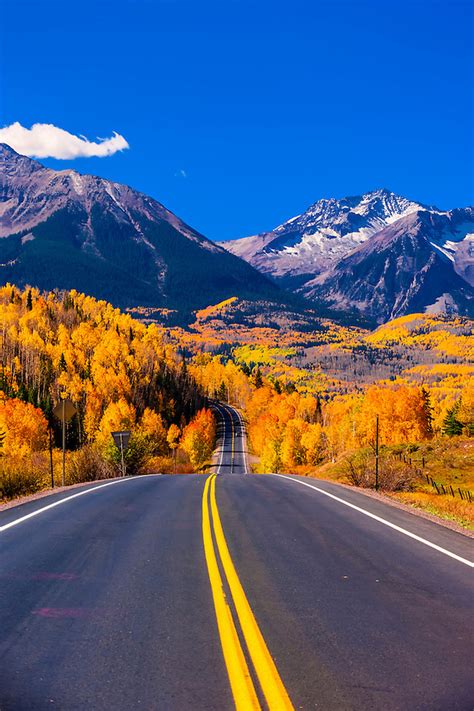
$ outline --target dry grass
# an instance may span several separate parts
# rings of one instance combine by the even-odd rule
[[[50,461],[49,452],[36,452],[31,454],[22,456],[0,456],[0,501],[7,501],[17,497],[35,493],[44,489],[51,487]],[[106,459],[95,446],[87,445],[74,452],[67,452],[65,485],[116,477],[118,473],[117,468]],[[62,453],[58,450],[54,450],[53,455],[54,486],[60,486],[62,478]]]
[[[460,499],[447,496],[423,492],[398,492],[390,494],[395,499],[448,520],[454,521],[463,527],[470,530],[474,530],[474,505]]]
[[[474,439],[463,437],[441,437],[434,440],[418,443],[400,445],[383,450],[380,464],[381,476],[381,489],[401,502],[426,511],[447,520],[453,521],[465,528],[474,530],[474,503],[469,503],[456,496],[438,494],[423,476],[418,476],[417,471],[429,476],[438,483],[468,490],[474,495]],[[374,457],[372,452],[361,450],[357,452],[347,453],[334,463],[327,463],[316,468],[306,467],[295,473],[357,486],[374,488]]]

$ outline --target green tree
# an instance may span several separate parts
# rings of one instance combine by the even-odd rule
[[[433,414],[432,416],[433,409],[431,404],[431,400],[429,391],[423,386],[421,390],[422,399],[423,403],[422,407],[425,418],[426,433],[428,437],[432,437],[433,433]]]
[[[67,365],[66,359],[65,358],[64,353],[61,353],[60,359],[59,362],[59,370],[63,372],[68,370]]]
[[[463,425],[457,417],[461,403],[461,399],[459,399],[452,408],[449,409],[445,418],[443,422],[443,433],[451,437],[453,436],[462,435]]]

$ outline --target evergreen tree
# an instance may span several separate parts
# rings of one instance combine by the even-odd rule
[[[258,366],[255,372],[254,381],[254,383],[256,388],[261,388],[263,385],[263,377],[261,371],[259,367]]]
[[[433,417],[432,413],[433,409],[431,404],[431,400],[429,391],[422,385],[421,391],[423,403],[423,412],[425,417],[426,425],[426,433],[428,437],[432,437],[433,433]]]
[[[216,392],[216,396],[218,400],[226,401],[227,399],[227,389],[225,384],[224,381],[222,381],[217,391]]]
[[[322,412],[321,401],[319,395],[317,395],[316,400],[315,421],[317,423],[321,424],[322,422]]]
[[[457,419],[457,415],[461,404],[461,400],[459,399],[452,408],[449,409],[445,418],[443,422],[443,433],[451,437],[453,436],[462,435],[463,426],[461,422]]]
[[[30,311],[33,309],[33,304],[31,288],[27,293],[27,303],[26,301],[27,310]]]
[[[62,371],[67,371],[67,363],[63,352],[61,354],[59,362],[59,370]]]

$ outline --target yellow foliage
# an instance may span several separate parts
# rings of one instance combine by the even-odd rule
[[[184,429],[181,444],[183,448],[189,456],[191,463],[195,469],[201,468],[211,457],[215,446],[216,434],[216,425],[213,413],[207,409],[201,409],[192,420]]]
[[[111,434],[113,431],[128,430],[132,430],[136,421],[136,413],[133,405],[127,402],[123,397],[116,402],[110,403],[105,410],[100,422],[96,437],[96,441],[101,444],[108,444],[111,440]]]
[[[15,399],[5,399],[0,402],[0,430],[5,436],[1,453],[8,455],[23,455],[44,449],[47,444],[47,433],[48,423],[41,410],[28,403]]]

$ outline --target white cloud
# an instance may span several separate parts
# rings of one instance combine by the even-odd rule
[[[183,169],[179,169],[176,173],[175,171],[174,177],[183,178],[187,178],[187,172]]]
[[[113,131],[113,137],[103,139],[98,138],[96,142],[90,141],[83,136],[77,136],[51,124],[36,123],[29,129],[22,126],[18,121],[10,125],[0,129],[0,141],[7,144],[19,153],[30,157],[41,158],[53,157],[59,159],[72,159],[82,157],[105,157],[128,148],[129,144],[123,136]]]

